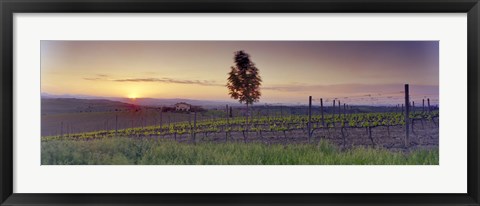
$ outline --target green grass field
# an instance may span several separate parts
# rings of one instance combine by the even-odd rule
[[[270,145],[259,143],[215,143],[203,142],[195,144],[181,143],[171,140],[138,139],[122,138],[106,138],[87,141],[63,140],[41,141],[42,165],[439,165],[439,149],[411,151],[407,153],[401,152],[394,152],[382,149],[364,148],[360,147],[343,151],[325,141],[321,141],[317,144],[294,144],[286,145],[276,144]]]

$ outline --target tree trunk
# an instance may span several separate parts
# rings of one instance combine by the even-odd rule
[[[250,104],[246,103],[246,125],[248,125],[249,121],[249,105]]]
[[[246,123],[244,131],[244,136],[245,140],[244,138],[245,144],[246,142],[248,137],[248,133],[249,117],[249,105],[250,104],[246,103]]]

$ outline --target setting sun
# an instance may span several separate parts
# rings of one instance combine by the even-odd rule
[[[130,99],[134,99],[133,100],[137,98],[137,95],[133,94],[132,94],[128,95],[129,100]]]

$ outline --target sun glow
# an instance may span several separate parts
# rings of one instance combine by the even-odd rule
[[[134,100],[137,98],[138,98],[138,96],[134,94],[130,94],[129,96],[128,94],[128,98]]]

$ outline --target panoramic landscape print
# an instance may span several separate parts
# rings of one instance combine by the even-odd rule
[[[439,165],[439,41],[41,41],[41,165]]]

